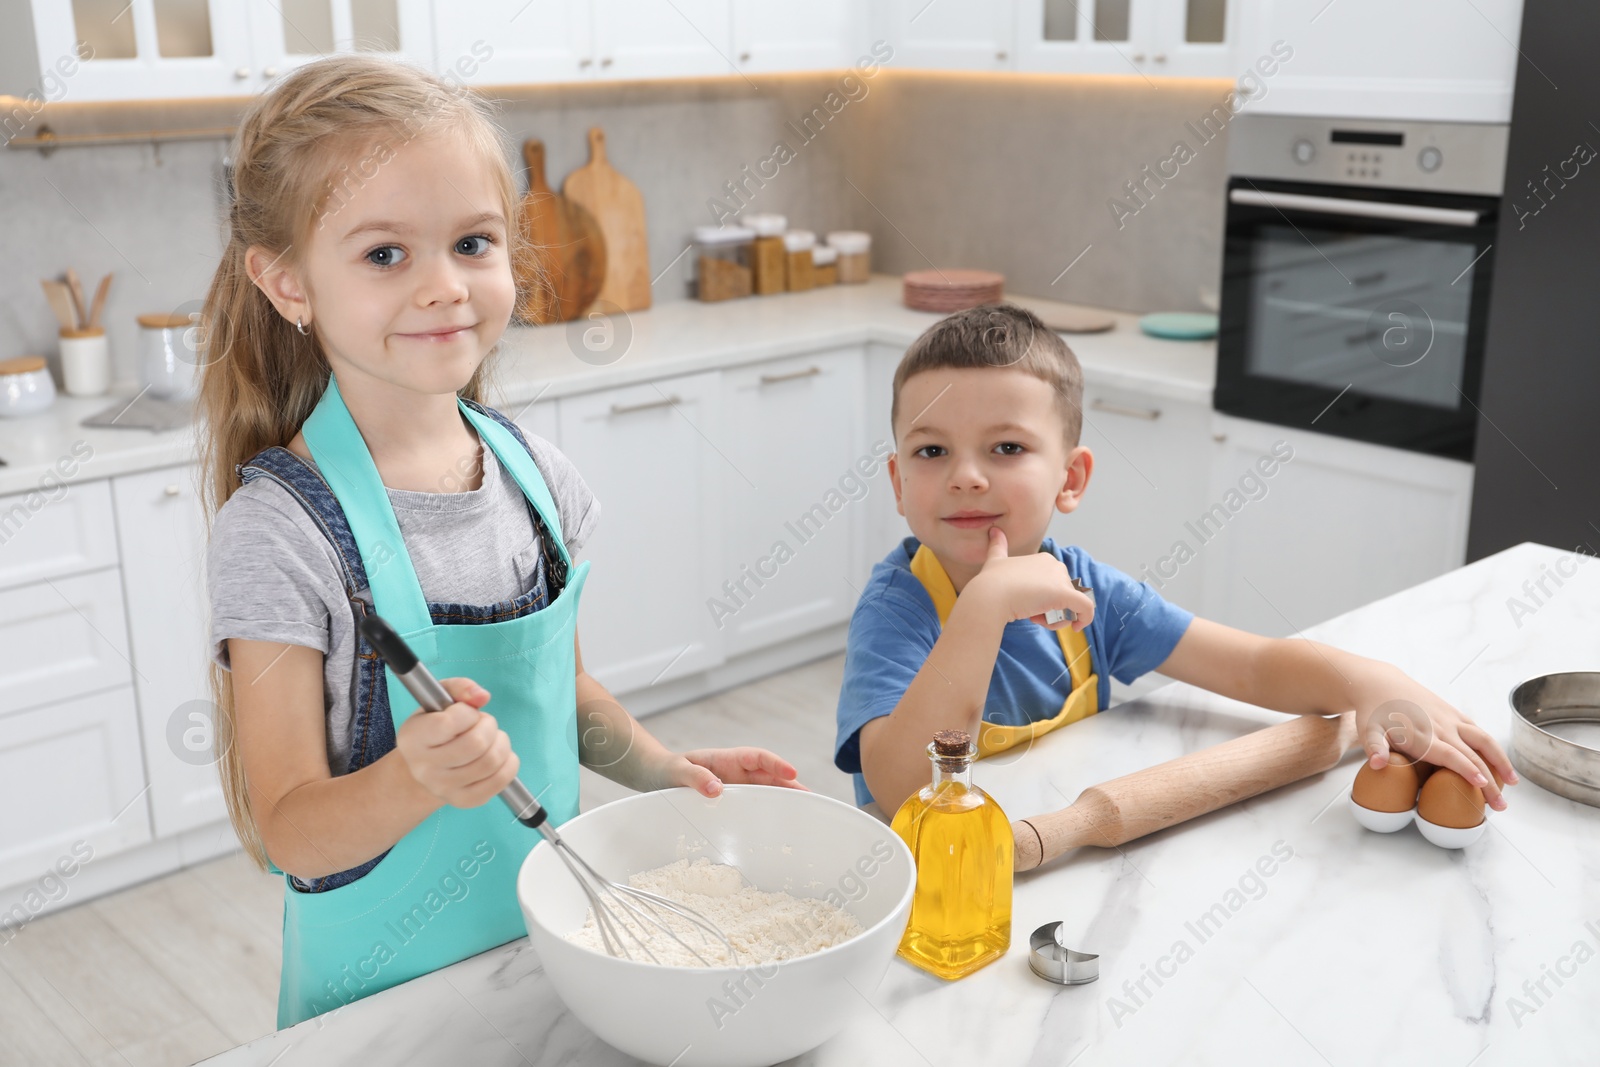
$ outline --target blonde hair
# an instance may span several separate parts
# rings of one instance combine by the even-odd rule
[[[199,324],[208,354],[199,382],[201,494],[208,525],[241,483],[237,468],[265,447],[289,444],[326,389],[330,368],[316,334],[303,335],[283,317],[247,274],[246,255],[252,245],[268,251],[277,267],[300,268],[312,232],[326,216],[338,210],[363,176],[349,165],[361,153],[360,170],[391,149],[433,130],[461,137],[489,171],[503,201],[510,261],[521,255],[517,192],[504,141],[484,100],[407,64],[369,56],[339,55],[300,66],[248,108],[231,143],[232,174],[225,249],[206,296]],[[230,820],[248,854],[264,869],[269,861],[253,813],[240,754],[231,674],[213,663],[210,670],[220,774]],[[486,358],[460,393],[469,400],[482,400],[488,365]]]

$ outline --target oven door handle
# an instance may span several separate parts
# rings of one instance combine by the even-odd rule
[[[1233,203],[1274,208],[1280,211],[1296,210],[1332,214],[1470,227],[1479,224],[1480,212],[1469,209],[1445,208],[1393,203],[1234,188],[1229,192],[1229,200]]]

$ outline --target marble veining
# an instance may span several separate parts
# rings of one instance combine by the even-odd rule
[[[945,983],[896,960],[841,1035],[792,1063],[816,1067],[984,1064],[1449,1065],[1594,1064],[1600,1039],[1600,812],[1523,783],[1509,790],[1507,812],[1490,814],[1490,832],[1464,852],[1437,849],[1411,828],[1389,836],[1368,832],[1352,821],[1344,799],[1361,756],[1355,749],[1332,771],[1112,850],[1083,848],[1016,882],[1012,948],[1004,959],[957,983]],[[1510,688],[1535,673],[1599,667],[1600,565],[1591,561],[1526,614],[1507,605],[1563,551],[1527,543],[1306,630],[1306,636],[1395,662],[1508,742]],[[209,1062],[226,1066],[366,1062],[622,1065],[635,1062],[599,1042],[564,1010],[524,939],[234,1050]],[[1281,720],[1282,716],[1175,684],[1046,737],[1022,755],[978,764],[977,779],[1014,817],[1059,808],[1087,786]],[[1055,987],[1033,976],[1026,964],[1027,936],[1038,924],[1064,919],[1070,945],[1102,954],[1100,980],[1082,987]]]

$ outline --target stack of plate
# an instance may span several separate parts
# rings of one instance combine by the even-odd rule
[[[911,271],[903,276],[903,302],[908,308],[940,313],[949,313],[1002,301],[1005,276],[991,271],[954,269]]]

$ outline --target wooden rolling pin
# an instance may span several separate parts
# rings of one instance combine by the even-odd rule
[[[1028,871],[1081,845],[1116,846],[1337,766],[1357,738],[1353,711],[1334,717],[1302,716],[1086,789],[1073,804],[1061,810],[1012,822],[1015,871]]]

